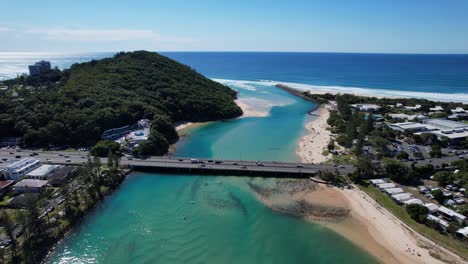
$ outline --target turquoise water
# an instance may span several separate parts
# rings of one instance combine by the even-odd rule
[[[375,263],[376,260],[347,240],[320,225],[309,223],[301,219],[274,212],[259,202],[248,186],[249,182],[264,185],[270,184],[273,180],[260,178],[152,174],[136,172],[129,176],[118,190],[104,201],[98,209],[87,217],[84,222],[59,245],[49,259],[48,263],[217,263]],[[297,160],[294,150],[298,138],[301,134],[306,111],[314,105],[269,86],[238,87],[241,99],[254,100],[258,109],[269,109],[270,115],[265,117],[242,118],[230,121],[213,123],[195,129],[177,145],[176,156],[194,155],[200,157],[235,158],[271,160]]]

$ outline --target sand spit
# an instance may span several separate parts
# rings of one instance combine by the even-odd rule
[[[235,100],[235,103],[242,109],[243,113],[242,117],[265,117],[269,115],[269,113],[267,112],[261,111],[256,109],[252,106],[245,102],[240,99],[236,99],[238,100]]]
[[[330,111],[333,107],[329,104],[320,106],[320,107],[311,113],[316,116],[314,119],[305,125],[306,128],[309,133],[301,138],[296,152],[301,159],[302,163],[321,163],[326,161],[330,158],[330,154],[325,156],[323,153],[326,149],[331,139],[331,132],[327,128],[328,126],[327,121],[330,115]]]
[[[333,230],[367,251],[384,263],[464,263],[462,259],[413,231],[389,212],[382,208],[371,198],[357,188],[347,189],[346,190],[314,183],[306,179],[277,179],[274,184],[267,186],[249,183],[250,188],[256,193],[258,199],[273,210],[296,217],[302,217],[315,223],[319,223]]]

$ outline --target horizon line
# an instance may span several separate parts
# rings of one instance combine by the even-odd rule
[[[57,54],[74,54],[97,53],[115,53],[124,52],[147,51],[159,53],[307,53],[330,54],[365,54],[398,55],[468,55],[468,53],[431,53],[395,52],[361,52],[339,51],[253,51],[237,51],[233,50],[219,51],[212,51],[208,50],[198,51],[192,51],[188,50],[182,51],[169,50],[165,51],[139,49],[133,50],[107,51],[0,51],[0,53],[34,53]]]

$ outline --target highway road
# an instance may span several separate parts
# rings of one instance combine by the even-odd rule
[[[252,161],[226,160],[204,159],[197,159],[201,163],[193,163],[190,158],[166,157],[168,156],[158,157],[153,156],[146,159],[139,159],[122,157],[121,161],[121,165],[135,167],[136,169],[140,168],[148,168],[152,167],[166,169],[172,168],[221,171],[226,170],[244,172],[242,171],[256,172],[304,174],[314,174],[321,170],[326,170],[333,171],[338,170],[343,176],[355,170],[352,165],[311,164],[305,164],[282,162],[268,162],[264,161],[260,162]],[[60,164],[79,165],[83,164],[86,160],[87,152],[42,151],[23,150],[19,152],[8,149],[0,149],[0,159],[7,159],[5,163],[11,163],[25,157],[32,157],[46,163]],[[100,159],[103,163],[108,162],[106,158]]]
[[[271,174],[276,172],[280,174],[284,173],[299,174],[314,174],[321,170],[333,171],[338,170],[341,175],[346,175],[354,171],[354,165],[314,164],[304,164],[287,162],[263,161],[259,164],[255,161],[225,160],[209,159],[196,159],[203,163],[192,163],[191,158],[186,158],[170,157],[166,156],[160,157],[153,156],[146,159],[129,158],[124,156],[121,160],[121,165],[137,168],[172,169],[170,168],[185,170],[193,169],[196,171],[228,171],[269,173]],[[85,163],[88,152],[43,151],[23,150],[19,152],[11,149],[0,149],[0,160],[5,164],[0,164],[4,166],[9,163],[13,163],[19,159],[32,156],[44,163],[78,165]],[[439,166],[444,163],[448,164],[454,161],[461,159],[457,156],[446,156],[448,157],[428,159],[417,161],[417,165],[424,165],[429,163],[435,166]],[[101,158],[101,162],[107,162],[107,158]],[[405,163],[410,166],[414,161],[409,161]]]

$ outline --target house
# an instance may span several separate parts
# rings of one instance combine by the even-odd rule
[[[44,60],[37,62],[33,65],[30,65],[28,66],[29,70],[31,76],[36,76],[51,71],[51,64],[49,61],[45,61]]]
[[[44,164],[46,165],[42,165],[34,170],[28,173],[25,177],[31,179],[37,179],[42,180],[46,179],[52,174],[56,171],[60,169],[63,166],[58,165]]]
[[[385,192],[389,195],[399,194],[404,192],[402,188],[388,188],[390,189],[385,189],[384,192]]]
[[[428,211],[432,213],[433,213],[438,211],[439,207],[436,204],[432,203],[427,203],[423,205],[430,210]]]
[[[456,107],[455,109],[451,109],[451,112],[454,114],[459,114],[468,113],[468,111],[463,109],[462,107]]]
[[[442,206],[438,209],[438,213],[443,217],[451,221],[455,221],[462,225],[466,222],[466,217],[446,207]]]
[[[393,183],[381,183],[383,184],[378,184],[377,187],[381,190],[383,190],[391,188],[395,188],[397,186]]]
[[[398,193],[400,194],[395,194],[390,197],[395,201],[400,204],[411,199],[412,197],[413,196],[409,193]]]
[[[351,107],[358,110],[363,111],[378,111],[381,107],[375,104],[352,104]]]
[[[420,114],[415,115],[411,115],[399,113],[394,114],[390,113],[392,114],[388,114],[389,117],[396,120],[403,120],[410,121],[419,120],[423,120],[428,119],[428,117]]]
[[[460,229],[456,231],[456,236],[462,239],[463,238],[467,239],[468,237],[468,226],[465,227]]]
[[[65,167],[61,166],[61,167],[47,178],[49,182],[50,185],[54,186],[58,186],[62,184],[68,177],[74,174],[75,174],[78,169],[77,167],[71,166],[67,166]]]
[[[369,181],[371,182],[370,183],[374,185],[375,186],[377,186],[379,184],[387,183],[387,181],[383,179],[373,179]]]
[[[6,193],[8,191],[9,187],[13,185],[14,183],[14,181],[12,180],[7,180],[3,181],[0,181],[0,194]]]
[[[4,171],[4,175],[6,179],[9,179],[17,181],[21,179],[23,177],[28,173],[37,168],[40,166],[40,162],[38,160],[31,158],[26,158],[20,160],[5,167]]]
[[[409,110],[417,110],[421,108],[423,106],[419,105],[414,105],[416,106],[404,106],[404,109]]]
[[[449,223],[446,221],[442,219],[431,214],[429,214],[427,218],[429,220],[436,222],[442,230],[446,231],[449,226]]]
[[[14,185],[13,188],[16,192],[30,192],[37,193],[39,192],[47,185],[48,181],[44,180],[28,179],[23,179]]]
[[[436,106],[428,109],[432,112],[439,112],[444,110],[443,107],[439,106]]]
[[[410,199],[406,201],[405,201],[402,203],[406,206],[407,205],[414,204],[423,205],[423,201],[419,199],[415,198],[411,198],[413,199]]]

